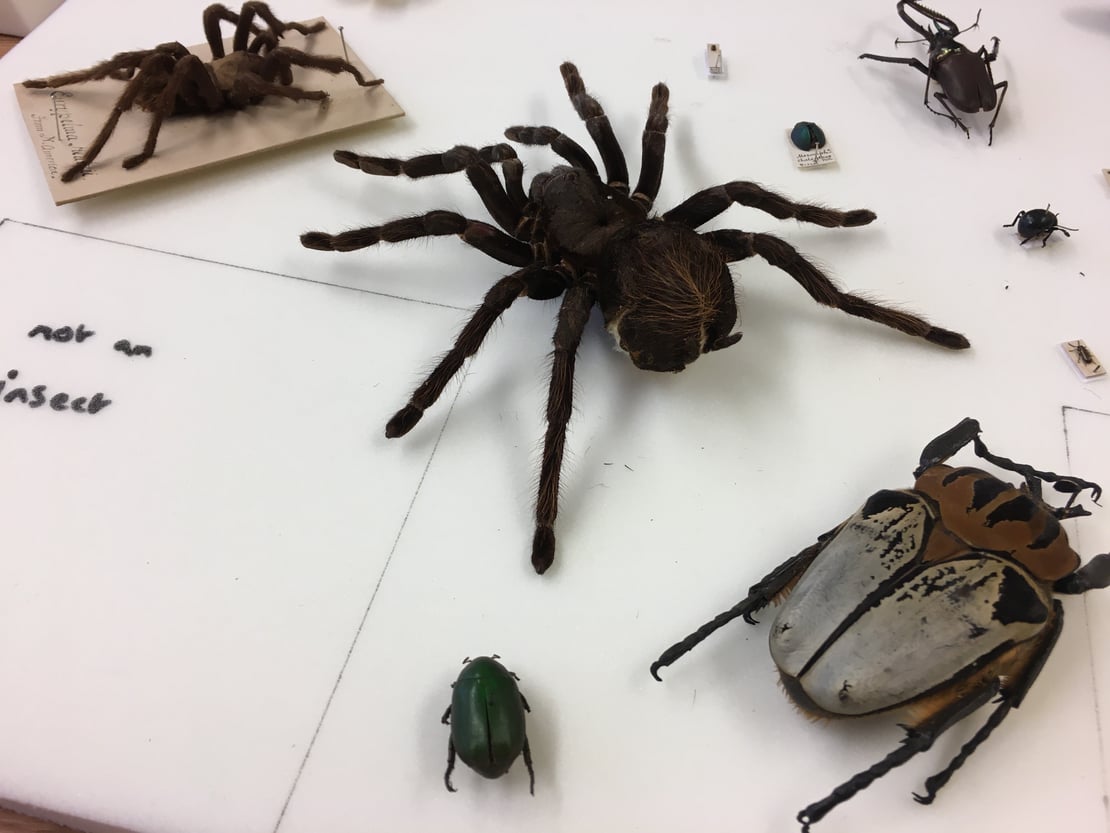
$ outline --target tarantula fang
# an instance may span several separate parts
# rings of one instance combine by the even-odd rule
[[[332,74],[349,72],[361,87],[381,85],[383,79],[365,80],[359,70],[341,57],[312,55],[277,43],[288,29],[307,35],[321,31],[326,25],[321,21],[310,26],[278,20],[265,2],[245,2],[238,14],[217,3],[203,11],[203,26],[213,59],[206,63],[178,42],[163,43],[152,49],[124,52],[84,70],[24,81],[23,86],[35,89],[54,88],[108,78],[128,82],[102,128],[80,160],[61,174],[62,182],[70,182],[82,174],[97,157],[115,129],[122,115],[136,105],[152,114],[152,121],[143,150],[123,160],[123,168],[132,169],[153,156],[162,121],[168,116],[202,114],[244,109],[271,95],[299,101],[328,99],[328,92],[293,87],[292,66],[321,69]],[[220,28],[225,21],[235,25],[232,52],[226,55]],[[264,30],[253,22],[257,15],[270,27]]]
[[[453,235],[515,270],[495,283],[440,362],[386,426],[386,437],[400,437],[413,428],[470,356],[476,353],[494,323],[518,298],[549,299],[562,296],[553,339],[554,345],[531,561],[541,574],[553,564],[559,479],[572,400],[576,351],[593,306],[598,304],[607,327],[637,368],[678,372],[701,355],[729,347],[740,339],[730,263],[758,254],[794,278],[815,301],[955,350],[970,346],[964,335],[934,326],[919,317],[844,292],[786,242],[770,235],[731,229],[699,233],[695,230],[736,203],[760,209],[780,219],[791,218],[827,227],[861,226],[877,216],[869,210],[840,211],[792,201],[751,182],[736,181],[701,191],[660,216],[650,213],[662,179],[669,91],[663,83],[654,86],[645,127],[640,177],[632,188],[624,156],[601,105],[587,93],[576,66],[565,62],[560,68],[568,94],[601,156],[604,179],[584,147],[551,126],[516,126],[504,131],[507,138],[525,145],[547,145],[567,163],[536,175],[525,192],[522,163],[510,145],[458,146],[446,152],[401,160],[335,152],[337,162],[374,175],[420,177],[464,171],[498,227],[445,210],[335,234],[308,232],[301,236],[302,245],[319,250],[346,251],[429,236]],[[493,165],[500,165],[503,185]]]

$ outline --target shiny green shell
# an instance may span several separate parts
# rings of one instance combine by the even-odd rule
[[[458,758],[484,777],[497,778],[505,774],[522,751],[525,740],[525,718],[522,698],[515,680],[510,671],[490,657],[478,657],[467,664],[454,684],[451,708],[451,736]]]
[[[822,129],[816,124],[812,122],[797,122],[791,130],[790,137],[792,144],[800,150],[807,151],[823,147],[826,143],[826,138]]]

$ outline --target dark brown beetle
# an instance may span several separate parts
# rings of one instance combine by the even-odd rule
[[[1008,81],[995,83],[990,65],[998,57],[999,39],[994,36],[991,52],[982,46],[974,53],[955,40],[963,31],[949,18],[913,0],[898,0],[897,11],[902,20],[929,44],[928,67],[915,58],[901,58],[864,53],[858,58],[910,65],[927,76],[923,104],[932,112],[948,119],[970,137],[968,128],[952,110],[949,103],[961,112],[970,113],[996,111],[989,126],[989,144],[993,143],[993,132],[1008,85]],[[925,16],[937,27],[935,33],[931,27],[925,29],[904,10],[906,5]],[[933,94],[947,112],[942,113],[932,108],[929,102],[929,87],[934,80],[942,89]],[[968,29],[978,28],[979,15]],[[921,42],[896,40],[894,44]]]

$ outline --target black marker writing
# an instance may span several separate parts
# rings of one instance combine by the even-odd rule
[[[86,339],[95,335],[95,331],[85,329],[83,324],[79,324],[76,330],[68,326],[53,329],[46,325],[39,325],[35,327],[28,333],[28,337],[32,338],[37,335],[42,335],[46,341],[68,342],[76,337],[77,343],[81,343]]]
[[[38,408],[45,404],[49,403],[50,408],[56,411],[72,410],[79,413],[95,414],[112,404],[112,400],[107,399],[101,391],[89,397],[82,396],[71,399],[68,393],[56,393],[47,400],[47,385],[35,385],[29,390],[24,387],[12,387],[4,393],[9,381],[15,381],[19,375],[19,371],[13,368],[7,372],[7,380],[0,379],[0,391],[4,403],[12,403],[18,401],[32,408]]]
[[[148,357],[152,357],[152,347],[145,345],[134,345],[133,347],[127,339],[121,339],[112,346],[114,350],[122,352],[128,356],[135,356],[139,355]]]

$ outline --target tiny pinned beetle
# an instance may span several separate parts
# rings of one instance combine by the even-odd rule
[[[447,767],[444,777],[446,788],[452,792],[456,791],[450,782],[457,755],[466,764],[484,777],[494,779],[506,774],[517,757],[522,754],[530,779],[530,793],[534,794],[535,779],[529,745],[525,729],[525,712],[531,709],[517,685],[518,677],[498,662],[496,654],[490,657],[467,658],[453,688],[452,701],[442,717],[442,722],[451,726]]]
[[[1013,708],[1019,707],[1045,663],[1062,629],[1064,609],[1052,594],[1078,594],[1110,586],[1110,553],[1098,555],[1083,567],[1059,521],[1091,513],[1074,502],[1087,489],[1096,502],[1102,493],[1098,484],[1039,470],[992,454],[981,441],[979,423],[967,418],[925,446],[913,489],[883,490],[871,496],[857,513],[754,585],[745,599],[664,652],[650,668],[653,676],[738,616],[753,624],[752,615],[789,592],[772,626],[769,645],[787,695],[806,713],[825,718],[854,717],[901,710],[907,735],[896,750],[797,814],[804,831],[887,772],[930,748],[939,735],[997,697],[998,704],[982,726],[943,770],[927,779],[918,801],[926,805]],[[1025,478],[1020,490],[978,468],[945,466],[944,461],[971,442],[977,456]],[[1040,498],[1044,481],[1070,497],[1062,508],[1051,507]]]
[[[794,125],[790,134],[791,143],[801,151],[809,151],[824,147],[827,142],[824,132],[817,123],[802,121]]]
[[[1059,231],[1070,238],[1070,232],[1079,230],[1058,225],[1058,216],[1049,210],[1050,204],[1044,209],[1023,210],[1019,212],[1011,223],[1001,226],[1007,228],[1017,226],[1017,232],[1022,237],[1021,246],[1033,239],[1042,238],[1042,247],[1047,245],[1048,240],[1054,232]]]

